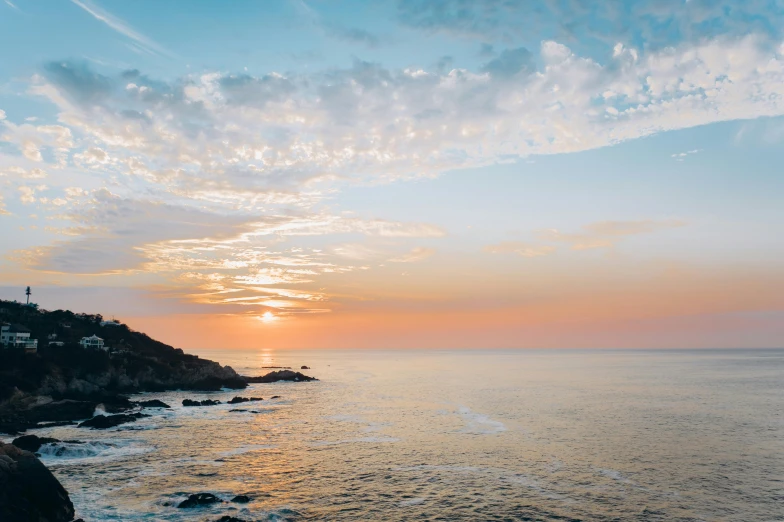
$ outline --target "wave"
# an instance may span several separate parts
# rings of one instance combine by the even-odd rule
[[[79,460],[97,460],[114,459],[134,456],[152,451],[154,449],[134,441],[117,441],[113,442],[89,441],[87,442],[60,442],[44,444],[39,449],[37,453],[42,461],[47,465],[65,461],[71,462]]]
[[[457,414],[462,417],[466,425],[463,432],[473,434],[495,434],[503,432],[507,430],[506,426],[502,422],[494,420],[483,414],[473,412],[467,407],[462,406],[458,409]]]

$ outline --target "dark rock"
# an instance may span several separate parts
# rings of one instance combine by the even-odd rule
[[[21,419],[11,418],[0,419],[0,433],[4,433],[10,435],[17,435],[31,429],[36,427],[36,424]]]
[[[319,380],[315,378],[307,376],[299,372],[295,372],[290,370],[280,370],[271,372],[263,376],[251,377],[243,377],[249,383],[269,383],[283,381],[305,382]]]
[[[59,482],[45,466],[31,453],[9,444],[0,444],[0,519],[4,522],[70,522],[74,516],[74,507],[66,491]]]
[[[275,395],[276,396],[272,396],[271,399],[276,399],[281,398],[281,396]]]
[[[309,367],[304,365],[299,369],[305,370],[309,370],[311,368]]]
[[[216,522],[246,522],[245,520],[236,518],[237,517],[229,516],[230,515],[225,515],[215,521]]]
[[[250,497],[246,495],[238,495],[233,498],[232,498],[231,502],[236,503],[247,503],[251,501]]]
[[[59,442],[59,440],[53,438],[39,437],[35,435],[24,435],[26,436],[19,437],[13,440],[12,444],[21,449],[35,453],[40,449],[41,445],[51,443]]]
[[[154,400],[141,401],[137,403],[140,407],[148,408],[171,408],[169,405],[159,400],[156,399]]]
[[[140,418],[149,417],[149,415],[138,413],[132,414],[120,414],[107,416],[99,415],[92,418],[79,424],[78,427],[88,427],[94,429],[106,429],[130,422],[134,422]]]
[[[264,398],[258,397],[249,397],[251,398],[243,397],[238,397],[238,396],[228,401],[228,404],[235,404],[254,401],[262,401],[263,399]]]
[[[30,421],[35,422],[68,421],[75,421],[92,417],[98,403],[94,401],[61,400],[35,407],[23,412],[25,418]]]
[[[179,508],[190,508],[217,503],[223,502],[221,499],[210,493],[201,493],[197,494],[193,494],[191,495],[177,506]]]
[[[196,401],[188,399],[184,399],[181,404],[186,407],[209,406],[221,404],[221,401],[215,400],[209,400],[209,399],[198,401],[197,399]]]

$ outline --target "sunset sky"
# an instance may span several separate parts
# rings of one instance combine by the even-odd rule
[[[27,284],[41,307],[111,315],[161,340],[182,348],[782,347],[784,335],[784,3],[772,0],[684,0],[610,1],[449,0],[349,1],[304,0],[211,2],[0,0],[0,298],[23,300]]]

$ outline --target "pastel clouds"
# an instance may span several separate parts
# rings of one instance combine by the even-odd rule
[[[583,250],[613,247],[620,238],[627,236],[650,233],[671,228],[676,228],[686,226],[685,221],[672,219],[671,220],[607,221],[594,223],[583,226],[580,232],[567,233],[554,229],[544,230],[539,233],[540,239],[569,243],[572,250]]]
[[[497,254],[512,253],[517,254],[523,257],[532,258],[545,256],[555,252],[556,247],[548,245],[533,245],[528,243],[516,241],[507,241],[496,244],[483,246],[483,251],[493,254]]]
[[[305,75],[271,73],[258,76],[209,72],[168,82],[154,80],[134,70],[111,77],[94,72],[86,65],[66,62],[48,64],[45,73],[34,80],[33,91],[47,97],[59,107],[61,126],[14,126],[6,138],[32,160],[39,162],[42,145],[72,151],[74,163],[95,167],[109,164],[114,172],[140,180],[174,196],[251,210],[269,204],[314,204],[336,180],[386,180],[436,175],[450,169],[480,166],[531,155],[582,151],[664,131],[731,119],[784,114],[784,59],[780,50],[756,36],[735,39],[718,39],[646,53],[619,44],[606,64],[576,54],[560,43],[544,41],[537,55],[543,65],[537,69],[534,54],[525,49],[508,49],[476,71],[457,68],[442,72],[417,69],[391,70],[374,63],[356,61],[352,67]],[[79,146],[70,137],[79,134]]]

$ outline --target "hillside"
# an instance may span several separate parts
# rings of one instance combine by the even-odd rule
[[[247,384],[232,368],[189,354],[153,339],[122,324],[102,326],[103,317],[99,315],[80,314],[65,310],[48,311],[41,310],[18,303],[0,300],[0,323],[19,324],[31,330],[31,338],[38,339],[38,353],[30,354],[18,349],[0,347],[0,409],[13,397],[18,401],[20,397],[44,395],[56,399],[101,399],[123,393],[172,389],[215,390],[222,387],[244,388]],[[103,339],[109,351],[86,349],[79,345],[80,338],[95,335]],[[48,337],[52,333],[63,346],[48,346]]]

